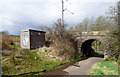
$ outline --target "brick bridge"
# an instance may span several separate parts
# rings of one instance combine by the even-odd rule
[[[81,54],[87,56],[91,55],[91,52],[94,51],[94,49],[93,51],[91,44],[92,46],[92,42],[97,41],[99,43],[100,42],[105,46],[106,46],[105,41],[106,41],[106,37],[109,37],[106,35],[110,32],[106,31],[94,31],[90,32],[87,32],[75,33],[75,38],[77,39],[78,43],[78,48],[79,46],[78,50],[82,52],[79,53],[83,53]]]

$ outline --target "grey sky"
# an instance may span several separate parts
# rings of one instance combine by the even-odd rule
[[[0,31],[3,30],[8,30],[10,34],[19,34],[19,31],[22,30],[31,28],[36,29],[38,29],[38,26],[43,25],[52,26],[55,21],[59,18],[61,18],[61,0],[1,0],[0,3]],[[79,24],[84,18],[89,17],[89,18],[93,16],[93,17],[97,17],[103,15],[105,15],[105,12],[109,9],[110,5],[114,6],[117,1],[118,0],[105,0],[107,1],[101,0],[67,0],[69,1],[64,0],[65,2],[65,7],[70,11],[74,13],[75,14],[72,14],[66,11],[65,14],[65,22],[70,26],[76,26],[76,24]]]

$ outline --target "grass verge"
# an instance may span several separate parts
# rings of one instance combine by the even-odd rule
[[[46,56],[48,52],[39,52],[39,53],[38,55],[38,50],[32,50],[34,51],[28,50],[23,50],[21,51],[16,51],[16,54],[11,54],[13,55],[7,56],[3,55],[2,58],[2,75],[5,76],[24,76],[29,75],[27,76],[32,75],[32,76],[41,75],[45,73],[53,70],[57,68],[59,68],[63,66],[65,66],[63,65],[67,63],[70,61],[66,61],[62,62],[57,60],[52,61],[47,59],[49,58]],[[17,54],[22,53],[19,55]]]
[[[92,69],[90,73],[90,76],[101,75],[118,75],[118,65],[117,61],[104,61],[106,60],[102,61],[93,65]]]

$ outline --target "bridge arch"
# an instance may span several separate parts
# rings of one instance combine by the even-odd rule
[[[109,32],[108,31],[91,31],[91,32],[82,32],[80,33],[79,32],[75,34],[75,37],[78,43],[78,50],[79,50],[79,52],[80,52],[81,56],[83,56],[83,54],[87,56],[90,55],[92,51],[95,51],[92,49],[92,43],[97,40],[97,41],[100,41],[103,45],[106,46],[105,41],[106,41],[106,39],[108,36],[107,35]],[[86,52],[89,52],[89,53],[86,53]],[[90,52],[89,51],[90,51]]]
[[[104,44],[104,40],[93,38],[89,39],[84,39],[81,44],[80,49],[83,57],[84,56],[88,56],[86,57],[92,56],[92,54],[95,50],[92,48],[92,44],[94,41],[98,41]]]

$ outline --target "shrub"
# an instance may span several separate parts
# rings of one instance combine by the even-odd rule
[[[6,34],[2,34],[2,49],[5,50],[11,50],[12,49],[10,45],[13,41],[10,37],[10,36]]]
[[[118,30],[115,28],[110,30],[111,31],[108,35],[106,43],[109,48],[108,51],[109,55],[112,55],[110,57],[114,59],[118,59],[120,50],[119,51],[119,47],[120,43]]]
[[[51,38],[52,36],[51,40],[52,38],[52,46],[56,48],[56,49],[59,51],[55,53],[58,53],[59,56],[63,57],[65,57],[63,58],[67,60],[72,58],[76,56],[77,56],[78,52],[77,51],[77,43],[73,36],[73,35],[68,33],[65,28],[66,27],[65,23],[64,26],[61,22],[63,21],[59,19],[57,22],[57,24],[56,22],[54,28]]]

